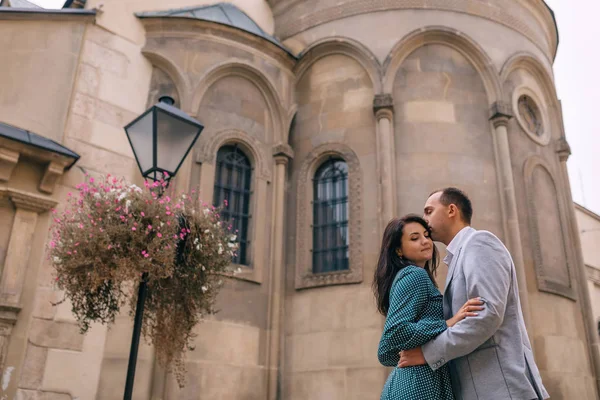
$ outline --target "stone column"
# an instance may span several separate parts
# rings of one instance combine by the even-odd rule
[[[394,217],[397,212],[397,207],[395,150],[393,126],[393,100],[391,94],[377,94],[374,99],[373,107],[376,119],[376,133],[377,161],[379,201],[379,233],[382,234],[385,227],[389,220]]]
[[[577,222],[569,181],[567,166],[567,161],[571,153],[571,149],[565,137],[561,137],[556,143],[556,149],[560,162],[560,171],[561,185],[567,198],[565,204],[567,204],[567,216],[570,223],[568,227],[575,258],[574,262],[575,264],[574,273],[579,287],[578,298],[585,326],[587,342],[593,370],[596,381],[596,387],[600,394],[600,341],[599,341],[595,318],[592,309],[592,303],[587,280],[587,273],[582,251],[579,228]]]
[[[26,337],[22,337],[19,343],[10,343],[9,349],[9,340],[22,308],[22,296],[25,277],[27,272],[33,239],[38,219],[38,214],[49,210],[57,204],[54,200],[31,194],[11,189],[5,189],[0,194],[1,196],[10,198],[16,209],[15,215],[3,270],[0,283],[0,370],[4,371],[7,364],[7,359],[10,359],[12,379],[0,388],[0,395],[11,398],[15,395],[21,364],[26,348]]]
[[[511,117],[509,105],[499,103],[495,103],[492,107],[490,120],[492,121],[494,129],[493,135],[496,159],[496,167],[499,186],[504,217],[504,226],[507,246],[511,253],[515,265],[518,282],[519,295],[524,318],[527,329],[530,331],[531,327],[530,310],[523,254],[521,243],[518,214],[515,190],[508,137],[508,123]]]
[[[267,400],[279,400],[282,396],[283,376],[284,323],[284,299],[285,261],[283,256],[285,213],[286,174],[287,164],[293,156],[292,149],[287,145],[277,145],[274,151],[275,168],[273,194],[273,222],[271,236],[272,240],[271,247],[271,261],[269,275],[269,296],[268,315],[269,321],[267,335]]]

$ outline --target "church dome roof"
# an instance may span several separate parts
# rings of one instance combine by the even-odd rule
[[[212,5],[172,9],[161,11],[142,12],[136,13],[136,17],[143,18],[170,17],[195,19],[213,22],[233,27],[263,38],[271,42],[291,54],[291,52],[286,48],[274,37],[268,34],[260,28],[258,24],[245,13],[233,4],[227,3],[218,3]]]

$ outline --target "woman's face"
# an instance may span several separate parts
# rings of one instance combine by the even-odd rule
[[[412,222],[405,225],[401,240],[400,251],[403,257],[420,267],[424,267],[426,262],[432,258],[433,252],[433,243],[426,228],[416,222]]]

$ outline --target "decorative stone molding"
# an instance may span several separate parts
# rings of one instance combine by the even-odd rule
[[[264,154],[265,144],[242,131],[236,130],[229,130],[215,133],[211,135],[203,136],[201,135],[196,146],[195,158],[196,163],[205,163],[214,164],[216,155],[218,151],[222,146],[230,144],[238,144],[245,152],[249,157],[253,164],[254,170],[259,178],[268,180],[270,181],[272,173],[270,164],[265,161],[267,157]]]
[[[54,162],[50,162],[46,167],[44,174],[38,188],[42,192],[50,194],[53,193],[56,184],[58,179],[63,175],[65,167],[58,163]]]
[[[492,106],[490,112],[490,121],[492,121],[495,129],[499,126],[507,126],[509,121],[513,116],[511,110],[510,105],[502,102],[495,102]]]
[[[394,106],[393,102],[393,98],[391,94],[376,94],[374,98],[373,105],[373,110],[377,119],[384,118],[392,119]]]
[[[572,258],[571,252],[568,251],[571,242],[567,222],[565,205],[562,197],[557,194],[556,180],[551,167],[545,160],[535,154],[526,160],[524,168],[525,185],[528,209],[529,229],[530,236],[532,239],[532,246],[538,290],[562,296],[576,301],[576,294],[573,287]],[[544,265],[544,259],[542,253],[542,245],[540,237],[541,230],[539,218],[537,213],[539,208],[536,202],[536,193],[534,193],[534,171],[539,168],[543,168],[550,178],[552,182],[553,199],[556,201],[556,213],[559,219],[560,229],[556,234],[561,236],[562,247],[560,250],[564,257],[566,263],[564,272],[568,278],[567,281],[551,276],[546,265]]]
[[[509,12],[507,8],[489,2],[483,3],[477,0],[377,0],[351,0],[331,2],[327,2],[320,0],[305,0],[292,5],[287,2],[276,8],[275,15],[277,36],[284,40],[308,29],[328,22],[362,14],[393,10],[412,10],[416,9],[448,11],[471,15],[487,19],[503,25],[520,33],[530,40],[552,59],[555,54],[558,43],[558,37],[550,33],[554,27],[551,15],[542,4],[534,4],[533,7],[541,20],[550,26],[540,26],[544,32],[549,32],[546,38],[531,28],[531,23],[523,19],[519,13]]]
[[[18,209],[19,208],[37,213],[42,213],[50,210],[56,206],[58,202],[49,198],[36,195],[15,189],[4,189],[7,195]]]
[[[562,137],[556,141],[556,153],[558,154],[560,162],[566,162],[571,154],[571,149],[565,137]]]
[[[16,165],[19,159],[20,154],[18,152],[14,151],[4,148],[0,148],[0,181],[7,181],[9,180]]]
[[[363,198],[362,173],[359,160],[355,153],[346,145],[337,143],[325,143],[313,150],[302,163],[297,176],[297,236],[296,249],[295,288],[300,289],[323,286],[358,283],[363,281],[362,207]],[[315,274],[312,270],[312,245],[313,235],[311,227],[312,215],[312,202],[313,190],[310,184],[315,173],[322,162],[332,155],[341,157],[348,164],[349,194],[349,247],[350,251],[349,270]]]

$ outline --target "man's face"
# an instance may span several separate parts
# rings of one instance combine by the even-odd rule
[[[443,205],[440,201],[440,198],[443,192],[436,192],[429,197],[426,202],[424,208],[424,213],[423,217],[427,222],[431,229],[431,234],[432,240],[444,242],[445,235],[448,230],[448,225],[450,221],[448,215],[448,207]]]

